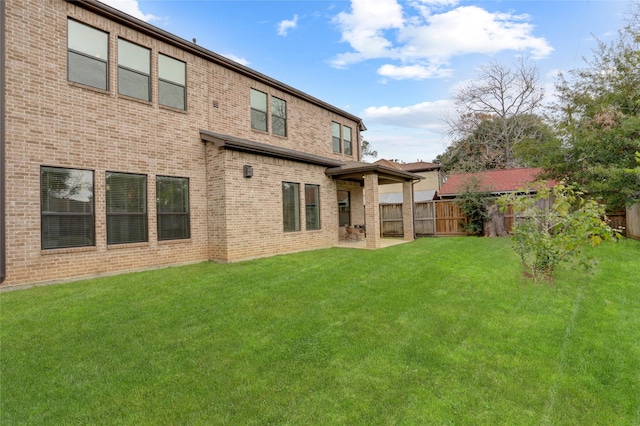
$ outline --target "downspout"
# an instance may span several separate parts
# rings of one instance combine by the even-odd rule
[[[5,111],[6,73],[5,62],[6,58],[6,45],[5,0],[0,0],[0,283],[4,282],[6,275],[6,220],[5,187],[6,183],[5,174],[5,141],[6,131],[5,127],[6,115]]]
[[[411,180],[411,193],[412,201],[411,199],[412,213],[412,217],[413,225],[412,223],[413,235],[414,241],[417,237],[416,227],[415,210],[415,190],[414,188],[415,180]]]

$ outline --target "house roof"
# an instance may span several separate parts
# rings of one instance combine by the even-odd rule
[[[356,161],[349,161],[338,167],[328,168],[325,172],[326,175],[339,179],[361,182],[364,174],[370,173],[374,172],[378,174],[378,178],[379,184],[385,184],[402,182],[407,181],[420,180],[424,178],[419,175],[399,169],[376,164]]]
[[[213,132],[200,129],[200,136],[201,140],[214,143],[216,147],[251,153],[276,158],[299,161],[305,163],[318,165],[326,167],[338,167],[344,163],[338,160],[304,152],[291,149],[274,146],[228,135]]]
[[[418,172],[435,170],[439,170],[442,165],[433,163],[428,162],[420,161],[416,162],[400,164],[400,167],[404,170],[412,172]]]
[[[409,171],[414,173],[419,172],[435,170],[439,170],[442,166],[438,164],[421,161],[409,163],[400,163],[393,161],[384,159],[380,159],[374,163],[384,166],[401,170]]]
[[[310,95],[227,58],[161,29],[129,15],[96,0],[65,0],[68,2],[86,9],[145,34],[216,64],[263,83],[342,116],[358,123],[359,130],[363,131],[367,130],[361,118],[347,112]]]
[[[512,192],[524,187],[536,180],[543,170],[540,168],[519,168],[517,169],[496,170],[474,173],[467,173],[453,174],[448,177],[446,181],[438,192],[439,197],[453,196],[458,195],[466,191],[466,186],[475,179],[478,179],[479,190],[484,192],[499,193]],[[548,185],[554,185],[551,180]]]

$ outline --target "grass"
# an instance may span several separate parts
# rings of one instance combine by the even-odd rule
[[[377,251],[327,249],[228,265],[206,263],[11,292],[0,293],[0,424],[122,424],[337,425],[494,424],[639,425],[640,413],[640,242],[626,241],[604,245],[594,251],[601,264],[593,277],[573,268],[560,271],[553,285],[535,285],[523,280],[519,262],[508,239],[444,238],[422,240]]]

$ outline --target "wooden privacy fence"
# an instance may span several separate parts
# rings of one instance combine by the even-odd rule
[[[468,235],[464,229],[467,219],[460,209],[459,203],[455,201],[431,201],[414,204],[414,229],[417,236],[428,236],[439,235],[443,236],[462,235]],[[402,211],[402,204],[388,204],[386,205],[380,205],[380,216],[382,237],[397,237],[403,235]]]
[[[414,204],[414,229],[416,236],[463,236],[468,235],[465,229],[468,220],[461,209],[459,202],[450,200],[438,200],[418,203]],[[379,205],[382,237],[403,237],[402,204]],[[501,216],[506,230],[511,231],[515,219],[512,209],[508,208]]]
[[[414,231],[417,236],[462,236],[467,235],[465,228],[468,218],[462,213],[459,202],[450,200],[438,200],[418,203],[414,204]],[[386,204],[380,206],[381,233],[383,237],[403,237],[402,204]],[[640,240],[640,203],[626,209],[626,214],[614,214],[608,216],[610,227],[626,230],[626,236]],[[503,224],[504,231],[511,232],[514,223],[521,216],[514,216],[512,208],[508,207],[506,211],[499,214],[499,219]],[[542,209],[550,208],[551,200],[544,199],[536,202],[537,206]],[[484,235],[488,235],[487,228]]]
[[[635,239],[640,240],[640,204],[635,204],[626,208],[626,233],[627,237]]]

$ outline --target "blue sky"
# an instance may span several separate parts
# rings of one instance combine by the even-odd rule
[[[478,67],[491,62],[509,64],[519,57],[524,57],[537,66],[548,97],[552,96],[557,72],[584,67],[583,57],[590,57],[597,40],[611,41],[623,25],[624,14],[632,2],[619,0],[547,0],[488,1],[434,0],[279,0],[102,0],[103,2],[188,40],[196,38],[199,45],[236,61],[362,118],[368,129],[363,135],[378,153],[378,158],[397,159],[407,162],[419,160],[430,161],[445,150],[449,142],[443,118],[452,114],[452,95],[460,85],[478,75]]]

